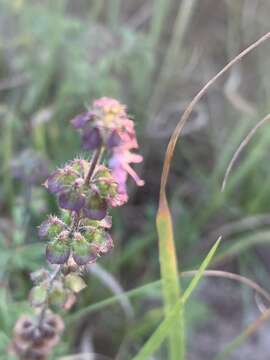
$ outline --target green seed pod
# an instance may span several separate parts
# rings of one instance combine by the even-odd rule
[[[29,299],[30,297],[30,302],[32,305],[37,307],[42,305],[46,302],[47,298],[47,288],[44,284],[40,284],[42,285],[34,286],[30,292]]]
[[[86,283],[84,281],[82,277],[76,274],[70,274],[65,277],[65,286],[69,288],[71,290],[76,293],[78,293],[86,287]]]

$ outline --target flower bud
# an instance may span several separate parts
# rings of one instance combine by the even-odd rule
[[[98,193],[91,192],[88,196],[85,203],[85,207],[83,208],[83,212],[86,217],[90,219],[97,220],[101,220],[106,216],[107,212],[107,205],[106,201],[102,199]]]
[[[66,276],[64,282],[65,280],[65,286],[67,287],[75,293],[78,293],[86,287],[86,284],[82,278],[82,277],[76,274],[70,274]]]
[[[72,250],[72,254],[73,258],[77,265],[81,266],[91,262],[95,261],[96,257],[96,253],[91,244],[89,244],[84,237],[79,233],[75,233],[74,236],[71,246]]]
[[[63,231],[59,236],[58,238],[52,241],[47,245],[46,252],[46,257],[49,262],[53,264],[64,264],[68,259],[70,254],[70,250],[68,242],[69,240],[69,232],[67,231]]]
[[[42,305],[46,302],[47,298],[47,288],[44,283],[43,284],[36,286],[35,286],[31,289],[30,294],[29,296],[31,305],[37,307]]]
[[[60,234],[60,232],[64,230],[65,226],[65,224],[60,219],[55,216],[50,215],[47,220],[44,221],[39,227],[39,235],[41,238],[44,237],[53,238]]]
[[[113,246],[113,242],[111,237],[107,232],[102,229],[92,229],[92,230],[85,233],[84,235],[88,242],[91,243],[96,252],[96,255],[99,256],[109,251]]]
[[[50,290],[50,292],[48,298],[50,304],[54,305],[61,306],[65,303],[66,299],[66,294],[62,281],[54,281]]]

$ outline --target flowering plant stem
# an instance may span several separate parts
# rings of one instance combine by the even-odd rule
[[[131,149],[137,149],[138,145],[133,121],[129,119],[124,106],[115,99],[107,98],[101,98],[93,102],[92,110],[77,116],[71,120],[72,125],[81,132],[83,149],[92,151],[91,161],[80,158],[76,158],[52,173],[44,184],[47,189],[56,196],[61,210],[60,217],[50,214],[44,222],[39,226],[39,236],[49,241],[46,250],[46,257],[49,263],[54,264],[55,268],[51,271],[44,269],[40,269],[31,274],[34,285],[29,296],[32,306],[36,308],[35,314],[21,316],[17,321],[14,327],[14,336],[10,349],[10,353],[18,355],[19,360],[47,360],[59,340],[64,328],[63,318],[51,311],[50,306],[60,307],[66,310],[70,309],[77,300],[77,294],[86,287],[82,276],[88,265],[96,262],[99,257],[110,251],[113,247],[113,241],[108,231],[112,224],[109,210],[114,207],[120,206],[127,202],[128,198],[126,183],[128,175],[132,176],[138,186],[142,186],[143,182],[129,164],[142,162],[142,156],[132,153]],[[108,158],[104,160],[104,164],[100,164],[101,155],[106,151]]]
[[[94,172],[95,168],[99,161],[102,153],[102,147],[100,146],[94,153],[93,157],[90,163],[90,167],[88,173],[86,177],[85,182],[87,184],[89,183]]]
[[[37,323],[39,328],[41,327],[45,316],[46,311],[48,308],[48,298],[54,282],[60,273],[61,273],[62,267],[61,265],[58,265],[51,274],[47,290],[47,297],[40,312]]]

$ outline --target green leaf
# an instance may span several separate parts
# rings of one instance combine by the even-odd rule
[[[165,316],[169,315],[171,310],[177,302],[181,293],[180,281],[179,281],[177,261],[175,247],[172,221],[165,194],[160,199],[159,210],[157,216],[157,227],[159,238],[159,255],[162,284],[165,312]],[[183,308],[182,311],[175,314],[175,317],[169,333],[169,358],[172,360],[182,360],[185,356],[185,346],[184,321]]]
[[[170,333],[171,329],[174,328],[175,320],[179,317],[179,313],[183,312],[183,307],[198,284],[203,275],[205,270],[211,261],[220,243],[221,239],[219,238],[215,244],[211,249],[207,256],[201,265],[199,269],[181,298],[177,302],[176,304],[159,326],[152,336],[148,340],[144,345],[139,352],[132,360],[147,360],[160,346],[164,340],[166,336]]]

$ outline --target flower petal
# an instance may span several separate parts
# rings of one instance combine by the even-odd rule
[[[86,124],[91,118],[92,117],[92,113],[90,112],[85,112],[78,115],[74,118],[71,121],[72,126],[77,129],[79,129],[83,128]]]
[[[120,145],[121,143],[121,136],[120,136],[118,131],[116,130],[114,130],[110,135],[107,141],[107,145],[109,149]]]
[[[102,143],[102,139],[100,133],[100,131],[96,128],[92,128],[85,130],[83,133],[82,140],[83,148],[86,150],[93,150],[99,147]]]

